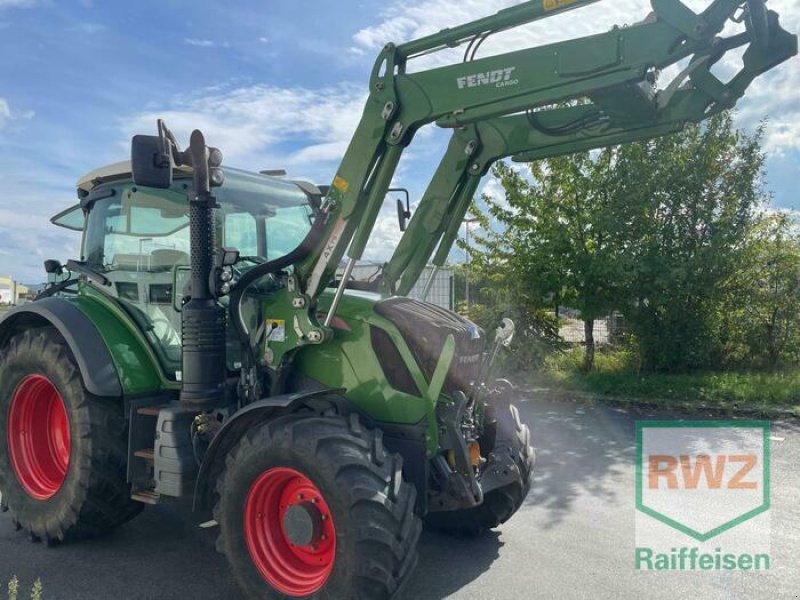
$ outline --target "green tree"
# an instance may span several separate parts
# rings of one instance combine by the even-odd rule
[[[734,283],[735,293],[730,294],[723,314],[727,316],[725,328],[729,333],[729,342],[736,360],[756,367],[775,369],[798,362],[800,355],[800,304],[797,300],[800,293],[800,235],[792,215],[785,213],[765,214],[754,229],[748,253]]]
[[[666,138],[537,162],[521,169],[502,164],[493,171],[506,192],[503,199],[485,197],[486,213],[477,215],[485,232],[473,252],[473,267],[502,280],[497,287],[513,291],[514,298],[536,306],[568,306],[579,310],[586,331],[585,371],[592,368],[594,355],[593,320],[618,310],[626,314],[645,369],[682,370],[720,365],[725,356],[721,345],[730,335],[723,325],[732,294],[744,303],[740,282],[752,251],[753,232],[758,228],[767,198],[762,190],[763,155],[760,148],[761,130],[750,136],[734,130],[730,114],[725,114]]]
[[[763,155],[760,148],[762,130],[750,136],[735,130],[729,113],[714,118],[703,125],[688,126],[682,133],[644,143],[623,146],[615,150],[617,179],[616,200],[617,222],[624,231],[624,303],[619,306],[629,322],[640,347],[643,365],[646,369],[676,371],[725,366],[724,343],[730,332],[720,326],[725,322],[724,311],[734,295],[741,304],[749,301],[735,283],[748,266],[747,258],[752,251],[753,233],[759,224],[768,198],[762,189]]]
[[[477,238],[477,250],[474,254],[474,264],[489,272],[502,273],[518,301],[532,303],[532,308],[567,306],[577,309],[584,322],[585,340],[584,371],[592,370],[595,356],[594,325],[596,319],[608,315],[620,302],[619,291],[620,271],[618,232],[613,213],[615,172],[612,167],[615,152],[607,150],[595,156],[585,153],[533,163],[524,171],[499,163],[493,171],[505,190],[504,200],[484,198],[489,214],[477,215],[486,234]],[[493,231],[492,222],[500,223],[500,232]]]
[[[509,352],[501,352],[498,357],[507,375],[531,371],[531,367],[541,364],[558,344],[558,329],[556,317],[532,294],[522,294],[519,280],[508,277],[503,269],[496,270],[483,268],[482,263],[469,265],[470,293],[470,306],[468,312],[464,301],[467,265],[460,265],[455,268],[456,309],[482,327],[491,339],[496,328],[506,316],[516,323],[516,334]]]

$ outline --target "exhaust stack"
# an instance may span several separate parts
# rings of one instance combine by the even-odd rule
[[[191,298],[182,308],[182,377],[181,402],[192,407],[211,407],[221,405],[224,398],[226,375],[226,315],[211,288],[211,278],[214,265],[215,247],[215,224],[214,211],[217,206],[210,188],[222,185],[221,152],[206,146],[204,136],[199,130],[195,130],[191,137],[189,152],[192,161],[194,188],[189,197],[191,258]]]

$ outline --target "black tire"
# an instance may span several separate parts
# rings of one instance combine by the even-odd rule
[[[85,390],[74,357],[61,336],[52,328],[39,328],[26,331],[12,338],[0,355],[0,449],[0,486],[3,508],[8,510],[17,528],[26,531],[34,541],[56,542],[95,536],[106,532],[128,521],[141,512],[143,505],[131,500],[129,487],[126,482],[127,428],[121,401],[95,398]],[[23,381],[32,377],[49,381],[62,399],[71,444],[64,454],[69,456],[61,486],[48,499],[37,499],[23,486],[12,462],[9,433],[11,406]]]
[[[494,427],[502,427],[514,432],[511,451],[518,470],[518,479],[512,483],[487,493],[482,504],[471,509],[429,513],[425,520],[426,527],[432,530],[450,534],[465,536],[476,536],[487,530],[495,528],[509,520],[521,507],[530,490],[535,457],[534,451],[530,444],[530,432],[528,426],[521,422],[518,410],[514,405],[497,407],[497,413],[492,420]],[[496,435],[493,431],[488,433],[491,451],[496,450],[494,443]]]
[[[387,599],[396,595],[417,562],[416,546],[421,532],[421,522],[415,512],[416,489],[402,478],[402,457],[384,451],[381,431],[373,431],[363,426],[355,415],[348,418],[289,415],[255,428],[247,433],[227,457],[224,475],[218,481],[214,515],[220,526],[218,550],[226,555],[236,578],[247,596],[253,598],[303,597],[333,599]],[[244,531],[249,505],[248,500],[255,481],[266,474],[283,469],[293,469],[316,486],[327,504],[335,530],[336,545],[330,573],[323,585],[306,594],[287,594],[273,587],[257,568],[250,553]]]

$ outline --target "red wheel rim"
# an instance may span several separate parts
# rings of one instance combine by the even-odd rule
[[[57,494],[65,481],[69,465],[71,442],[68,417],[63,399],[51,381],[43,375],[30,375],[20,382],[13,394],[8,417],[7,438],[11,465],[20,483],[29,496],[37,500],[48,500]]]
[[[308,478],[293,469],[285,468],[275,468],[265,471],[251,486],[245,503],[244,532],[251,558],[261,574],[272,587],[286,595],[296,597],[308,596],[320,590],[326,582],[334,566],[336,546],[336,534],[331,512],[320,491]],[[300,514],[302,520],[307,520],[310,528],[303,531],[304,539],[300,539],[290,520]]]

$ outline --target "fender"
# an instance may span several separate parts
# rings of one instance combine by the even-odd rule
[[[194,511],[201,510],[208,507],[208,502],[213,484],[210,476],[218,472],[217,467],[223,465],[228,453],[251,428],[267,421],[278,411],[290,412],[308,400],[327,397],[332,404],[342,407],[343,402],[341,398],[346,389],[323,389],[275,396],[252,403],[243,408],[228,419],[212,441],[203,459],[196,482],[194,498]]]
[[[86,389],[96,397],[122,397],[122,387],[111,354],[93,322],[81,311],[63,298],[52,297],[17,307],[8,312],[0,321],[0,349],[4,346],[12,336],[20,332],[34,327],[51,326],[57,329],[66,342],[76,360]]]

